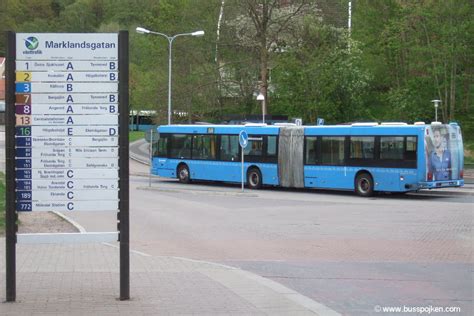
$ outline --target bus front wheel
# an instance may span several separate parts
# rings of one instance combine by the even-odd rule
[[[260,171],[256,168],[253,168],[249,170],[247,174],[247,179],[248,187],[251,189],[260,189],[262,186],[262,176]]]
[[[179,182],[184,183],[186,183],[185,184],[190,182],[190,175],[189,168],[185,165],[183,164],[178,167],[178,176]]]
[[[367,173],[361,173],[359,174],[358,174],[355,180],[355,191],[359,196],[368,197],[373,195],[374,185],[373,179],[371,175]]]

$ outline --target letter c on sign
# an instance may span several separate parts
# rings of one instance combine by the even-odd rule
[[[69,178],[73,178],[74,177],[74,173],[73,170],[68,170],[67,173],[67,177]]]
[[[74,203],[73,202],[69,202],[68,204],[67,202],[67,206],[68,210],[73,210],[74,208]]]
[[[73,181],[68,181],[67,184],[67,188],[72,189],[74,188]]]
[[[73,199],[74,197],[74,193],[70,191],[66,193],[68,194],[67,195],[68,199]]]

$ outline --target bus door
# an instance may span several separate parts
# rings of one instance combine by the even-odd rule
[[[191,177],[196,179],[209,180],[217,180],[216,177],[218,177],[218,170],[216,170],[217,163],[217,135],[203,134],[205,135],[192,135],[192,160],[190,161],[190,165]]]
[[[279,133],[278,164],[279,184],[284,187],[304,188],[304,171],[303,158],[304,136],[304,128],[300,126],[281,126]]]

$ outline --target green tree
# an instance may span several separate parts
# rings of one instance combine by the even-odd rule
[[[433,121],[434,111],[430,99],[442,99],[440,118],[445,122],[459,120],[468,128],[464,131],[472,130],[471,124],[473,115],[470,103],[473,93],[473,45],[470,37],[474,30],[473,15],[474,9],[472,1],[411,1],[391,0],[380,2],[361,0],[356,2],[354,18],[354,37],[362,43],[364,64],[374,75],[374,80],[371,84],[371,93],[379,105],[369,104],[373,114],[382,119]],[[383,111],[376,111],[377,106]]]
[[[315,123],[317,117],[323,117],[330,122],[346,122],[358,119],[365,119],[370,115],[363,105],[363,97],[369,81],[369,75],[361,65],[361,53],[355,42],[351,42],[351,49],[348,48],[350,40],[346,31],[326,25],[319,20],[309,17],[300,32],[302,35],[301,42],[299,46],[279,55],[272,77],[275,86],[274,99],[274,106],[279,112],[294,117],[301,116],[308,122]]]

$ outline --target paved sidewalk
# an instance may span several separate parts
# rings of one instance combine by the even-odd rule
[[[0,306],[0,315],[181,315],[185,314],[212,315],[338,315],[334,311],[275,282],[241,270],[216,264],[180,258],[162,257],[155,257],[137,252],[131,252],[131,301],[116,300],[119,296],[119,257],[118,244],[83,244],[17,245],[17,302],[4,304],[5,296],[5,239],[0,237],[0,294],[2,302]]]

